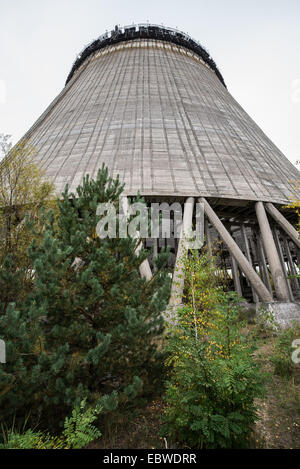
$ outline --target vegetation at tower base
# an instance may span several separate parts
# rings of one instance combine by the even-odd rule
[[[0,282],[0,300],[6,305],[11,302],[15,302],[24,298],[32,286],[32,271],[28,254],[28,249],[32,239],[32,234],[29,222],[36,218],[41,207],[55,209],[54,184],[43,179],[44,173],[35,162],[36,151],[26,140],[22,140],[12,148],[9,135],[0,134],[0,265],[3,270]]]
[[[299,233],[299,237],[300,235],[300,198],[296,197],[294,197],[288,205],[287,208],[294,209],[294,210],[297,215],[298,220],[297,223],[297,229]],[[296,180],[294,183],[295,190],[299,190],[300,184],[300,180]],[[299,166],[300,162],[298,161],[296,161],[296,166],[300,167]]]
[[[108,171],[103,166],[95,180],[90,180],[87,175],[75,194],[70,194],[67,187],[58,204],[57,222],[49,211],[42,238],[34,239],[28,252],[34,273],[33,289],[22,304],[9,305],[0,318],[0,336],[6,338],[8,363],[0,369],[0,397],[1,417],[7,421],[15,415],[22,418],[29,412],[31,420],[37,419],[51,429],[61,423],[75,405],[86,399],[88,405],[101,405],[104,413],[137,405],[136,395],[147,397],[159,382],[164,354],[159,350],[155,342],[164,329],[161,314],[165,307],[169,294],[169,278],[164,267],[167,261],[167,254],[163,254],[157,258],[157,271],[150,283],[139,276],[139,266],[148,254],[143,250],[136,256],[135,251],[137,241],[130,238],[100,239],[94,233],[100,217],[96,213],[97,204],[110,201],[117,205],[123,188],[118,179],[114,180],[108,177]]]
[[[102,411],[101,407],[91,408],[86,408],[86,402],[84,399],[79,406],[75,406],[70,417],[66,417],[64,423],[64,429],[59,436],[53,436],[48,433],[40,431],[35,431],[28,429],[23,432],[19,432],[14,428],[4,431],[3,443],[0,443],[0,449],[79,449],[85,447],[87,444],[101,436],[101,432],[92,423],[97,419],[97,415]]]
[[[299,364],[295,363],[291,360],[291,358],[294,350],[293,345],[294,340],[300,340],[300,324],[295,322],[294,327],[280,331],[275,340],[273,352],[270,359],[274,367],[274,373],[280,376],[291,378],[293,376],[293,372],[299,370]]]
[[[241,299],[234,293],[224,291],[222,287],[216,285],[216,268],[213,260],[205,255],[201,256],[195,252],[184,260],[186,279],[186,303],[179,311],[178,322],[174,328],[167,347],[169,354],[168,363],[171,367],[165,395],[166,405],[163,433],[172,441],[190,448],[231,448],[247,446],[247,439],[257,418],[256,407],[253,399],[263,395],[263,376],[253,358],[254,346],[245,341],[241,328],[239,303]]]
[[[274,346],[274,349],[270,359],[274,367],[274,374],[288,378],[293,377],[293,371],[299,369],[299,365],[294,363],[291,359],[293,351],[292,345],[293,341],[300,338],[300,324],[296,321],[291,327],[278,333]],[[288,208],[293,209],[297,215],[297,230],[300,237],[300,199],[294,198],[288,206]],[[300,266],[298,265],[298,275],[289,275],[288,278],[300,278],[299,270]],[[295,181],[295,189],[299,188],[300,181]],[[299,161],[295,163],[299,166]]]

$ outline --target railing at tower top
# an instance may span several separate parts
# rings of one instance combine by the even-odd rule
[[[150,23],[139,23],[135,24],[120,26],[118,24],[117,28],[110,31],[107,31],[95,39],[89,42],[81,51],[77,56],[74,63],[75,63],[77,58],[81,56],[85,49],[93,44],[97,40],[101,41],[110,38],[118,31],[124,34],[128,30],[132,30],[134,29],[137,33],[141,28],[145,28],[151,30],[151,28],[159,28],[169,33],[175,35],[173,36],[179,35],[183,37],[188,41],[192,40],[193,42],[197,44],[204,49],[209,56],[209,51],[202,45],[201,45],[199,41],[193,39],[186,33],[176,28],[164,27],[163,25],[159,25]]]
[[[177,29],[165,27],[161,25],[157,25],[149,23],[141,23],[139,24],[134,24],[121,27],[117,25],[112,31],[107,31],[96,39],[92,41],[78,54],[66,81],[67,84],[75,72],[89,56],[98,50],[110,45],[117,44],[115,43],[141,38],[150,38],[160,40],[164,40],[187,48],[191,50],[201,57],[206,64],[213,70],[223,85],[226,87],[224,80],[216,64],[206,49],[197,41],[193,39],[187,34]]]

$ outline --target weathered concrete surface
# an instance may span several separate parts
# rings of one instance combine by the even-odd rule
[[[276,247],[272,233],[266,213],[262,202],[257,202],[255,207],[258,220],[263,243],[267,256],[277,297],[280,301],[289,301],[289,292],[284,272],[280,261],[279,254]]]
[[[300,304],[291,302],[285,303],[273,302],[275,303],[258,303],[256,304],[258,319],[261,313],[260,311],[264,310],[274,317],[274,322],[281,328],[287,328],[292,327],[294,321],[300,323]],[[271,327],[273,325],[270,323]]]
[[[211,223],[217,231],[231,254],[235,259],[239,266],[246,276],[259,297],[263,301],[268,302],[272,302],[273,300],[272,294],[270,293],[254,269],[238,246],[217,215],[213,210],[206,200],[203,197],[198,200],[203,203],[204,207],[205,213]]]
[[[300,179],[299,172],[267,137],[235,100],[213,72],[192,51],[166,41],[150,39],[139,39],[119,43],[96,52],[85,61],[59,95],[47,109],[26,135],[38,151],[38,158],[46,172],[46,176],[53,179],[59,193],[68,182],[72,191],[80,184],[84,173],[94,177],[104,162],[113,176],[119,174],[122,181],[126,183],[126,194],[133,195],[140,191],[142,195],[197,196],[266,201],[282,204],[297,196],[292,181]]]
[[[172,327],[177,325],[178,323],[178,317],[177,315],[178,309],[182,308],[184,306],[183,304],[171,305],[169,304],[165,311],[163,313],[162,311],[162,316],[165,322],[166,327],[168,332],[168,327],[172,328]]]

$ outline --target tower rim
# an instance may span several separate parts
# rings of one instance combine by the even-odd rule
[[[166,41],[186,48],[192,51],[202,59],[216,75],[226,89],[226,85],[224,79],[215,62],[207,50],[197,41],[193,39],[187,34],[177,29],[166,27],[161,25],[146,23],[139,23],[121,27],[117,25],[112,31],[107,31],[96,39],[88,44],[78,55],[72,66],[71,70],[66,80],[66,84],[70,81],[74,74],[85,61],[89,57],[95,52],[105,47],[113,45],[121,42],[125,42],[137,39],[153,39]]]

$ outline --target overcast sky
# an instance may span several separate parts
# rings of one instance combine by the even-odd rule
[[[123,25],[148,21],[154,23],[177,28],[188,33],[207,48],[216,62],[231,93],[257,123],[292,162],[300,158],[300,0],[175,0],[19,0],[0,0],[0,133],[12,134],[14,143],[23,135],[63,87],[75,57],[86,44],[116,24]]]

